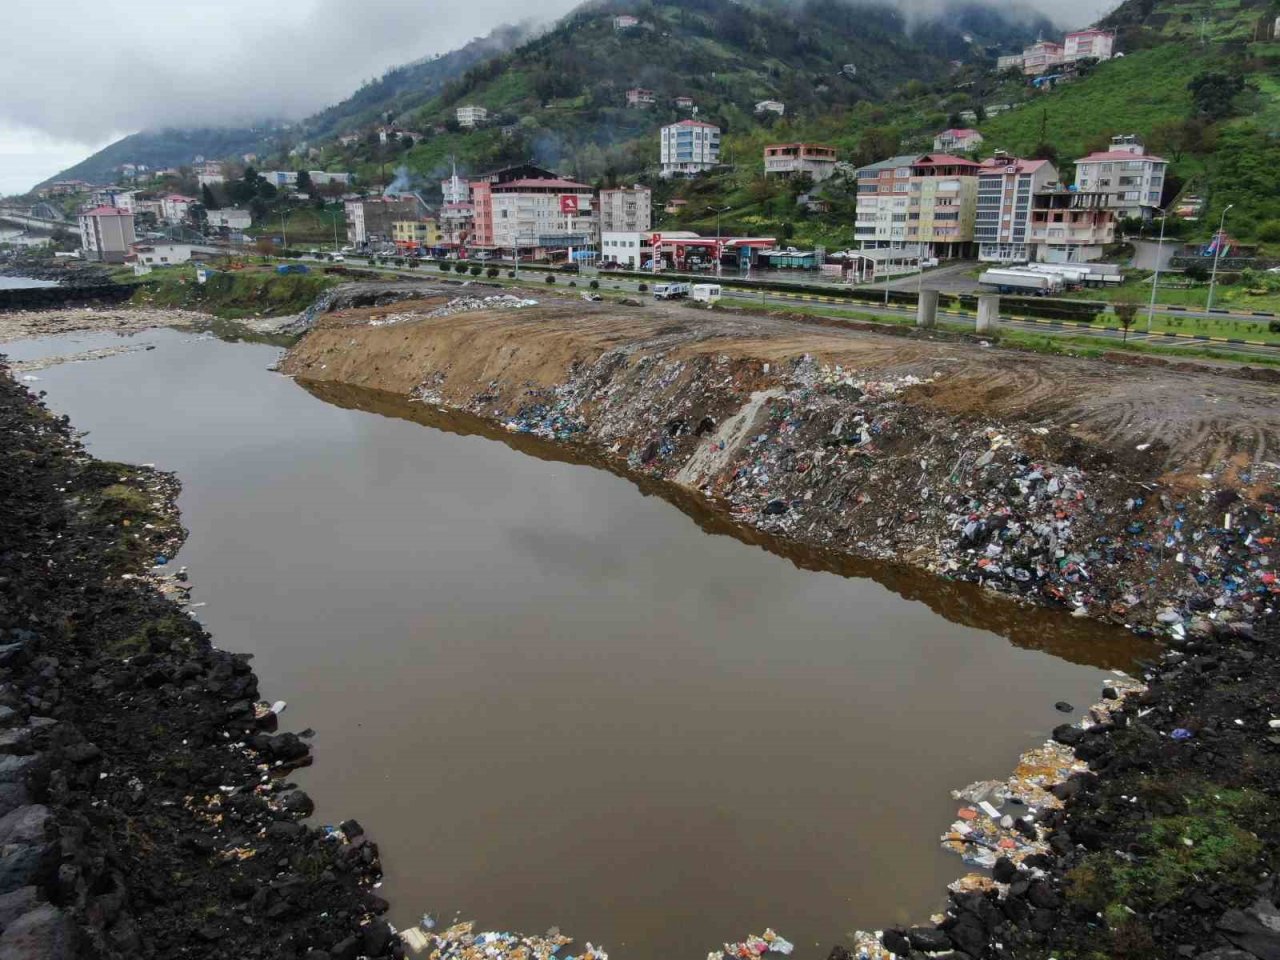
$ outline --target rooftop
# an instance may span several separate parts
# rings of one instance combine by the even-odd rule
[[[132,214],[109,205],[103,205],[84,212],[82,215],[99,217],[108,216],[132,216]]]
[[[1094,153],[1082,158],[1076,162],[1113,161],[1140,160],[1162,163],[1169,162],[1162,158],[1148,154],[1140,154],[1122,150],[1120,151],[1109,151]]]
[[[521,179],[493,185],[493,191],[515,189],[544,188],[587,190],[592,190],[590,186],[577,182],[564,179]]]
[[[689,119],[685,119],[672,124],[667,125],[668,127],[672,126],[681,127],[697,127],[704,128],[719,129],[715,124]]]

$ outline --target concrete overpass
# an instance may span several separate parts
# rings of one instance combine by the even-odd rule
[[[39,204],[35,207],[7,206],[0,206],[0,221],[24,227],[31,232],[52,233],[62,228],[74,232],[78,227],[75,222],[64,219],[55,219],[47,215],[56,212],[46,204]]]

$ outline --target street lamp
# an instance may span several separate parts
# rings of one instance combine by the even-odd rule
[[[721,276],[722,263],[721,230],[720,218],[722,213],[727,212],[731,209],[731,205],[722,207],[709,207],[708,210],[716,214],[716,272],[717,276]]]
[[[1221,217],[1219,230],[1215,238],[1216,247],[1206,310],[1212,310],[1217,271],[1223,246],[1226,214],[1233,208],[1234,204],[1229,204],[1224,210]]]
[[[1153,318],[1157,297],[1158,285],[1162,263],[1162,251],[1167,220],[1167,211],[1161,211],[1161,227],[1157,252],[1157,259],[1152,284],[1152,288],[1147,321],[1147,333],[1150,334],[1152,330]]]

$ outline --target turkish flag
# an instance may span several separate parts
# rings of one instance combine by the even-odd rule
[[[562,214],[569,215],[577,215],[579,211],[579,197],[575,195],[562,195],[560,198],[560,210]]]

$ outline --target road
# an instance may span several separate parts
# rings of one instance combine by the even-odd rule
[[[809,295],[747,291],[724,287],[723,299],[728,302],[792,309],[799,311],[818,309],[847,310],[871,318],[881,318],[900,324],[915,317],[915,308],[832,298],[817,300]],[[1145,333],[1145,310],[1127,336],[1127,341],[1183,349],[1192,349],[1213,346],[1243,355],[1273,358],[1280,356],[1280,344],[1274,345],[1240,342],[1228,343],[1220,339],[1199,338]],[[1032,320],[1021,320],[1002,314],[1002,324],[1007,328],[1043,336],[1088,338],[1106,342],[1124,342],[1124,332],[1116,327],[1088,326]],[[602,288],[638,294],[641,280],[600,273],[599,278]],[[974,317],[964,313],[939,309],[938,321],[969,326],[977,324]],[[521,267],[520,278],[524,284],[541,283],[547,274],[545,268]],[[442,275],[413,270],[378,267],[384,271],[425,280],[439,279]],[[1222,315],[1182,311],[1169,312],[1157,308],[1157,315],[1167,312],[1169,316],[1231,319]],[[554,273],[560,286],[573,279],[584,288],[591,278]],[[368,267],[367,261],[348,256],[346,263]],[[505,271],[512,265],[494,263]],[[908,278],[912,285],[905,288],[913,291],[915,278]],[[928,278],[933,274],[926,274],[926,289],[930,289]]]

